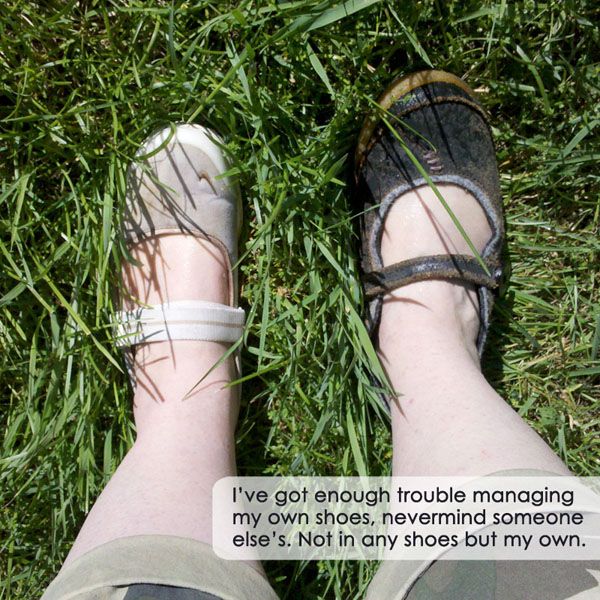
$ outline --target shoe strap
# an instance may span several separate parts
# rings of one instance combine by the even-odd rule
[[[141,343],[174,340],[194,340],[232,343],[237,341],[242,337],[245,323],[245,311],[240,308],[234,308],[221,304],[203,301],[174,301],[174,302],[117,313],[114,320],[117,347],[132,346]]]
[[[491,260],[486,263],[492,276],[488,275],[478,261],[474,257],[466,255],[436,255],[411,259],[387,266],[379,270],[365,273],[363,277],[365,288],[366,298],[371,299],[381,294],[415,282],[433,279],[456,280],[492,289],[497,287],[501,272],[499,267],[490,264]]]

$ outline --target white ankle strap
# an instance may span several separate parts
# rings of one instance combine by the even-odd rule
[[[242,337],[245,321],[245,311],[240,308],[234,308],[221,304],[202,301],[178,301],[155,306],[117,313],[115,320],[116,346],[130,346],[146,342],[176,340],[195,340],[234,343]]]

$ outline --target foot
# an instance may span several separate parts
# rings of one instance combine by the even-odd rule
[[[199,299],[228,305],[230,292],[229,288],[228,265],[222,250],[208,240],[192,235],[167,234],[153,236],[137,243],[130,247],[130,252],[135,263],[124,263],[122,276],[125,290],[124,308],[131,311],[140,305],[156,305],[181,300]]]
[[[124,291],[123,304],[125,309],[132,310],[140,306],[161,304],[182,300],[200,300],[228,305],[230,296],[228,262],[221,249],[209,241],[192,235],[167,234],[153,236],[137,243],[129,249],[136,264],[127,262],[123,267],[122,274]],[[145,421],[151,422],[154,411],[161,405],[168,410],[167,404],[180,405],[173,409],[179,412],[183,400],[192,400],[196,396],[209,394],[225,408],[227,398],[237,406],[237,394],[232,394],[227,384],[235,378],[236,370],[232,359],[226,360],[201,381],[220,360],[229,347],[227,343],[187,340],[170,340],[136,345],[132,365],[136,382],[134,402],[138,432],[143,430]]]
[[[237,390],[227,386],[237,376],[233,357],[222,360],[238,330],[243,310],[232,316],[226,307],[233,307],[237,294],[230,266],[236,262],[240,212],[239,199],[235,185],[223,174],[228,167],[220,148],[222,142],[215,133],[197,125],[180,125],[158,131],[145,141],[129,171],[124,231],[133,261],[123,265],[122,306],[126,311],[172,304],[183,301],[211,303],[223,307],[170,306],[166,312],[145,310],[143,334],[151,340],[136,344],[131,354],[135,391],[134,401],[138,431],[161,404],[161,411],[173,409],[181,420],[181,412],[190,411],[192,403],[186,401],[202,395],[202,402],[221,402],[215,409],[236,413],[238,396]],[[128,315],[129,327],[136,331],[135,321]],[[134,341],[148,339],[143,337],[130,338]]]
[[[356,155],[356,192],[363,201],[361,217],[363,279],[368,307],[368,322],[373,332],[378,331],[380,347],[394,327],[389,327],[391,314],[393,324],[400,319],[423,325],[415,332],[421,338],[426,325],[423,319],[428,316],[441,337],[443,329],[454,329],[475,359],[484,349],[494,295],[502,269],[503,217],[496,160],[487,115],[468,86],[456,76],[439,71],[423,71],[393,82],[377,102],[385,112],[367,119],[359,137]],[[477,260],[427,183],[434,180],[480,251],[485,245],[484,266]],[[405,345],[407,331],[397,332]],[[437,340],[432,339],[432,350],[439,351]],[[450,294],[452,310],[445,308]]]
[[[439,329],[438,333],[461,341],[473,359],[478,362],[476,342],[480,322],[479,315],[479,302],[474,286],[445,280],[430,280],[410,284],[392,291],[384,295],[382,317],[379,333],[379,343],[383,350],[401,330],[406,338],[406,326],[418,328],[420,337],[425,335],[425,328]],[[430,188],[424,187],[407,193],[396,201],[387,215],[383,229],[381,249],[384,267],[408,259],[433,255],[454,254],[474,255],[469,246],[456,227],[447,211]],[[451,185],[440,185],[440,192],[467,233],[478,252],[482,252],[492,233],[483,210],[473,196],[461,188]]]

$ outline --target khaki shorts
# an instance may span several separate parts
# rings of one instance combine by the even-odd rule
[[[277,596],[262,573],[245,563],[224,560],[215,555],[210,546],[191,539],[158,535],[148,535],[122,538],[107,543],[94,549],[70,563],[61,571],[42,596],[42,600],[241,600],[277,600]]]
[[[46,591],[42,600],[276,600],[277,596],[264,576],[246,563],[224,560],[216,556],[209,545],[185,538],[152,535],[122,538],[100,546],[74,561],[62,570]],[[591,600],[600,598],[600,563],[539,561],[535,562],[515,561],[492,562],[488,561],[440,561],[434,562],[392,561],[383,563],[367,591],[366,600]]]
[[[408,561],[383,563],[367,590],[365,600],[600,600],[600,562],[590,561],[458,561],[444,560],[433,562]]]

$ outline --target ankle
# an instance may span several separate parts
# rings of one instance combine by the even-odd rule
[[[216,342],[195,340],[173,340],[140,344],[136,351],[133,366],[137,383],[135,393],[134,403],[151,401],[155,403],[164,404],[194,401],[196,397],[220,396],[222,403],[231,395],[237,396],[237,389],[229,385],[236,377],[236,366],[232,356],[223,359],[229,348],[228,344]]]
[[[462,353],[479,366],[479,359],[476,344],[479,331],[479,305],[476,291],[470,286],[439,280],[429,280],[412,284],[395,290],[384,297],[379,333],[379,345],[383,354],[393,348],[395,353],[400,345],[410,356],[416,352],[430,354],[436,349]]]
[[[453,347],[453,352],[464,352],[478,367],[479,359],[476,345],[480,325],[478,296],[473,286],[452,281],[432,279],[400,287],[384,296],[378,344],[383,349],[400,341],[414,351],[429,353],[435,347]],[[387,215],[381,242],[381,256],[385,266],[421,256],[432,256],[448,254],[471,255],[471,250],[454,224],[448,213],[430,188],[424,187],[407,193],[394,204]],[[440,185],[439,187],[458,220],[468,233],[475,247],[481,252],[492,233],[482,208],[472,196],[463,189],[452,185]]]

